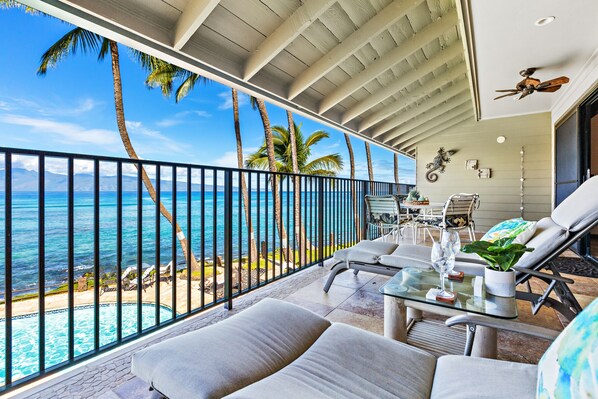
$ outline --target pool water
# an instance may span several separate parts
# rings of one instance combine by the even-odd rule
[[[38,313],[21,317],[13,318],[12,324],[13,334],[13,368],[12,372],[13,381],[39,371],[39,338],[39,320]],[[47,312],[45,318],[46,350],[45,366],[49,367],[68,360],[68,313],[66,309]],[[94,311],[93,306],[81,306],[74,309],[74,355],[78,356],[94,350]],[[100,347],[116,341],[117,337],[116,322],[116,304],[101,304],[100,309]],[[137,304],[122,304],[122,337],[137,333]],[[0,318],[0,385],[4,385],[5,373],[5,320]],[[155,304],[142,304],[142,328],[144,329],[155,325]],[[160,306],[160,322],[172,319],[172,312],[168,307]]]

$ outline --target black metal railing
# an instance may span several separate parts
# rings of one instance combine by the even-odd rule
[[[0,148],[0,229],[4,239],[0,243],[0,373],[0,393],[53,371],[68,366],[220,303],[230,308],[235,297],[330,258],[336,249],[352,245],[366,233],[364,196],[368,194],[406,194],[411,186],[388,183],[163,162],[28,150]]]

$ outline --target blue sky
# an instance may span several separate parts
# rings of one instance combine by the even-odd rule
[[[127,157],[119,137],[114,114],[112,79],[109,58],[100,63],[93,54],[77,54],[64,60],[44,77],[37,76],[36,72],[42,53],[73,26],[50,17],[28,15],[18,9],[0,9],[0,47],[2,51],[0,97],[0,146]],[[147,159],[236,167],[236,149],[229,87],[214,82],[199,86],[178,104],[171,98],[165,98],[158,89],[151,90],[144,85],[145,73],[130,56],[126,47],[120,46],[125,115],[132,142],[140,157]],[[295,114],[295,121],[301,124],[304,134],[321,129],[330,133],[330,138],[313,148],[312,155],[316,156],[339,152],[345,161],[345,167],[339,176],[349,176],[348,154],[342,132]],[[252,110],[245,95],[240,95],[240,120],[245,154],[254,151],[263,143],[263,128],[258,112]],[[375,180],[392,181],[393,153],[379,146],[372,146]],[[364,141],[351,137],[356,159],[356,178],[367,179],[367,172]],[[399,164],[401,182],[414,183],[414,161],[400,155]],[[272,124],[286,125],[286,113],[280,108],[268,103],[267,107]]]

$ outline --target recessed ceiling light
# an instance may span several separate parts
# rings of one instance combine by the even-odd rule
[[[549,16],[545,17],[538,19],[535,23],[536,26],[544,26],[549,24],[554,21],[556,17],[554,16]]]

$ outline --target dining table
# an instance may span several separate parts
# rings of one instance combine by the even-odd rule
[[[417,233],[418,227],[417,222],[414,221],[412,217],[413,215],[413,211],[419,211],[418,214],[423,218],[431,217],[439,214],[443,209],[446,203],[438,202],[431,202],[427,204],[412,204],[404,202],[400,205],[407,210],[407,218],[411,219],[410,222],[412,233],[413,244],[417,244]]]

